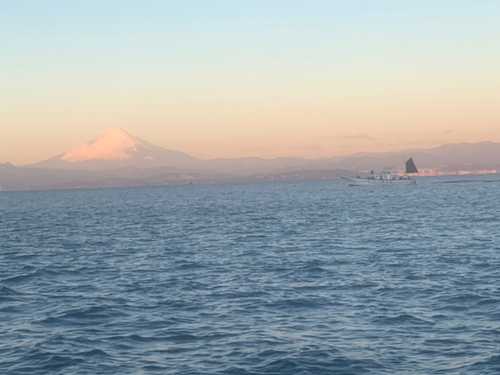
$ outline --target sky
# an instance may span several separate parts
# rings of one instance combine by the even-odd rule
[[[257,156],[267,158],[282,156],[323,157],[366,151],[386,151],[435,146],[450,142],[500,141],[500,0],[343,1],[326,0],[170,1],[87,0],[83,1],[0,0],[0,162],[11,162],[17,165],[31,163],[66,152],[109,128],[120,128],[160,146],[202,158]]]

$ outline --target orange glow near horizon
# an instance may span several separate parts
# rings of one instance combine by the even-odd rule
[[[7,111],[3,120],[17,125],[3,131],[3,140],[0,152],[0,161],[10,161],[16,164],[27,164],[64,153],[89,140],[108,128],[120,127],[139,137],[165,148],[184,152],[197,157],[206,159],[224,157],[229,158],[250,156],[268,158],[284,156],[297,156],[309,158],[337,156],[359,152],[381,152],[434,147],[446,143],[492,141],[500,142],[500,110],[493,99],[473,102],[448,91],[445,100],[427,93],[412,101],[410,94],[399,98],[395,95],[378,95],[377,100],[360,95],[314,99],[275,97],[260,101],[231,100],[227,97],[211,102],[195,101],[170,104],[168,100],[138,99],[135,105],[130,101],[108,105],[89,103],[82,109],[70,106],[66,108],[49,103],[29,110]]]
[[[497,2],[466,3],[447,2],[423,4],[384,2],[361,9],[354,5],[318,1],[300,4],[266,3],[266,17],[259,7],[227,2],[216,11],[202,1],[194,8],[182,4],[166,5],[161,2],[138,7],[132,4],[119,4],[120,12],[108,17],[103,16],[110,4],[88,3],[74,4],[65,9],[43,5],[44,17],[38,17],[36,5],[27,10],[13,3],[0,17],[8,33],[0,34],[0,50],[7,51],[0,61],[0,162],[27,164],[65,153],[110,128],[121,128],[156,145],[206,159],[214,158],[299,156],[309,158],[336,156],[361,152],[380,152],[433,147],[446,143],[491,141],[500,142],[500,79],[499,24],[500,6]]]

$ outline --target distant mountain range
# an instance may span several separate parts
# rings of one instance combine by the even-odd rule
[[[109,129],[90,141],[64,154],[27,166],[16,167],[10,164],[0,164],[0,187],[4,190],[18,190],[141,186],[195,183],[209,183],[327,179],[334,179],[337,175],[381,169],[388,166],[393,166],[397,169],[402,169],[406,159],[412,156],[420,170],[427,174],[454,173],[479,173],[500,171],[500,143],[491,142],[446,144],[435,148],[423,149],[410,149],[396,152],[378,153],[363,153],[329,158],[307,159],[296,157],[286,157],[271,159],[265,159],[252,157],[244,158],[202,160],[181,152],[168,150],[136,137],[121,129]]]

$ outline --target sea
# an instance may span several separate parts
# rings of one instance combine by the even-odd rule
[[[0,192],[0,374],[375,374],[500,374],[500,175],[420,177],[416,186],[370,186],[349,188],[343,181],[328,181],[172,186],[113,189]]]

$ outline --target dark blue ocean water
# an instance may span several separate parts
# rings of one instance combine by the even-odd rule
[[[0,193],[0,374],[486,374],[500,374],[500,176],[421,178],[417,186],[349,188],[341,181],[232,185],[157,187],[147,188]]]

